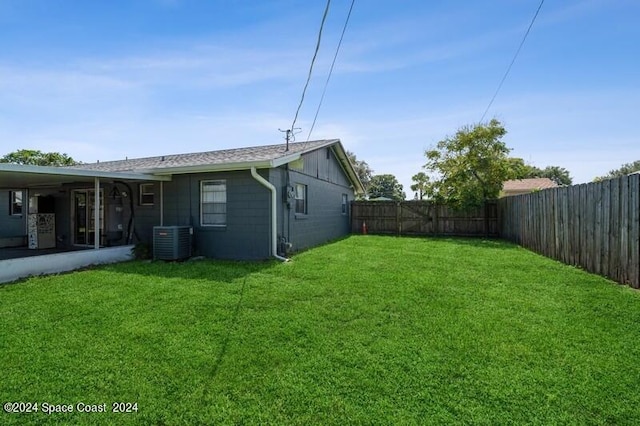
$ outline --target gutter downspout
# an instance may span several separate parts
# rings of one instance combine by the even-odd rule
[[[96,176],[94,179],[94,242],[94,249],[98,250],[100,246],[101,234],[102,225],[100,221],[100,211],[103,206],[100,205],[100,179]]]
[[[277,255],[277,193],[276,188],[272,184],[257,173],[255,166],[252,166],[250,170],[253,178],[271,191],[271,241],[271,251],[273,257],[284,262],[288,262],[290,259]]]

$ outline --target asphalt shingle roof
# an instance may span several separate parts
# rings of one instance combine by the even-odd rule
[[[268,145],[193,153],[169,155],[101,162],[77,165],[71,167],[78,169],[107,171],[112,172],[119,172],[195,166],[218,165],[238,163],[268,161],[298,153],[304,153],[339,142],[338,138],[330,140],[321,140],[305,142],[297,142],[289,143],[289,150],[285,152],[286,144]]]
[[[503,191],[507,192],[510,191],[523,191],[540,190],[549,188],[553,188],[558,186],[554,181],[548,178],[526,178],[528,179],[509,180],[504,182],[503,187]]]

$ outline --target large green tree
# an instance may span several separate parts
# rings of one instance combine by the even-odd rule
[[[46,153],[38,150],[21,149],[7,154],[0,158],[0,163],[8,163],[26,165],[51,166],[70,166],[80,164],[65,153],[49,152]]]
[[[608,175],[594,178],[595,181],[620,177],[628,175],[628,174],[640,171],[640,160],[629,163],[623,164],[620,168],[609,171]]]
[[[557,166],[548,166],[543,169],[537,167],[526,163],[520,158],[510,158],[509,161],[514,174],[514,179],[537,178],[548,178],[552,180],[557,184],[563,186],[567,186],[572,184],[572,178],[569,171],[565,168]]]
[[[373,174],[373,171],[366,161],[360,160],[357,159],[355,154],[350,151],[346,151],[347,156],[351,162],[362,183],[364,187],[365,191],[367,191]]]
[[[382,174],[380,175],[374,175],[371,180],[368,192],[369,198],[386,197],[397,201],[401,201],[405,199],[406,195],[403,190],[403,185],[399,183],[396,177],[391,174]]]
[[[434,181],[430,182],[427,189],[436,201],[443,202],[460,209],[467,209],[479,207],[490,199],[497,198],[502,188],[503,182],[515,176],[511,162],[508,156],[510,150],[502,139],[506,134],[506,130],[498,120],[494,119],[487,124],[479,124],[460,128],[454,136],[450,136],[438,142],[435,148],[429,150],[425,153],[427,160],[425,169],[434,173],[437,177]]]

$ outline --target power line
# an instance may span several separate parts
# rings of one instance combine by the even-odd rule
[[[307,137],[307,143],[311,136],[313,130],[326,93],[327,87],[332,74],[343,39],[348,25],[355,1],[356,0],[352,0],[350,8],[346,19],[343,28],[333,59],[323,90],[311,127]]]
[[[298,106],[291,126],[292,132],[294,130],[298,115],[304,101],[306,91],[311,78],[312,73],[314,65],[319,49],[321,41],[323,28],[327,17],[330,5],[331,0],[327,0],[327,3],[322,19],[318,35],[317,42],[313,56],[311,62],[306,82],[304,86],[300,102]]]
[[[513,58],[500,82],[494,94],[484,112],[480,121],[481,124],[485,117],[497,96],[511,69],[525,42],[530,31],[535,21],[544,2],[544,0],[541,1],[529,25],[519,46]]]

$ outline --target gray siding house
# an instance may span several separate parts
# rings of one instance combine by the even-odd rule
[[[193,254],[222,259],[264,259],[274,256],[279,257],[341,237],[349,232],[349,207],[356,194],[363,192],[363,187],[339,139],[284,144],[83,164],[69,168],[0,165],[0,202],[6,206],[0,216],[0,247],[25,243],[28,213],[37,213],[36,204],[46,205],[55,218],[55,247],[62,248],[81,246],[110,247],[142,242],[152,245],[154,226],[188,225],[193,228]]]

